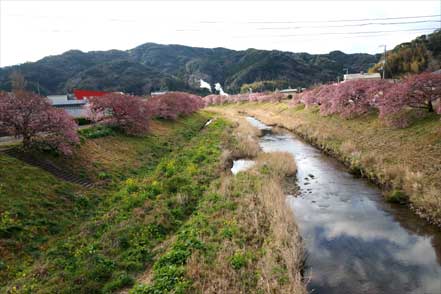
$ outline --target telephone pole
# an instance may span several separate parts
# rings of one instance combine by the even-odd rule
[[[385,71],[387,63],[387,54],[386,45],[379,45],[379,47],[384,47],[384,55],[383,68],[382,72],[383,70],[383,74],[382,78],[385,79],[385,75],[386,71]]]

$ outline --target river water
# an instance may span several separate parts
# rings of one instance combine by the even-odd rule
[[[439,229],[426,223],[417,217],[405,207],[384,202],[381,191],[364,179],[353,177],[342,164],[290,133],[281,131],[275,133],[267,132],[260,140],[261,149],[266,152],[282,151],[291,153],[295,158],[298,168],[297,176],[301,194],[296,197],[289,195],[287,200],[293,210],[307,249],[306,270],[306,278],[309,279],[308,288],[312,293],[338,294],[375,293],[393,293],[441,294],[441,233]],[[265,127],[262,123],[248,116],[247,120],[260,129]]]

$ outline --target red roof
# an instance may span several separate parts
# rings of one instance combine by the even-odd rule
[[[73,92],[75,97],[79,100],[83,100],[85,98],[91,97],[102,96],[111,92],[96,91],[92,90],[85,90],[75,89]]]

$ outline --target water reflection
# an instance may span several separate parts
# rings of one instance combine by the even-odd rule
[[[385,203],[378,189],[362,179],[354,178],[341,164],[290,134],[279,135],[268,134],[261,138],[261,147],[265,152],[284,151],[292,153],[298,164],[298,183],[301,189],[300,197],[289,197],[288,201],[293,208],[308,250],[307,267],[311,280],[308,287],[316,293],[441,293],[441,268],[438,257],[441,248],[432,246],[440,243],[441,235],[438,229],[423,222],[405,208]]]
[[[258,120],[252,117],[246,117],[247,121],[252,125],[260,130],[268,131],[272,129],[271,127],[264,124]]]

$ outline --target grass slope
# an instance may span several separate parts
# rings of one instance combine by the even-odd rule
[[[195,209],[198,199],[218,171],[218,164],[221,151],[220,143],[227,127],[224,121],[219,120],[211,124],[209,129],[196,134],[200,130],[180,129],[182,134],[173,137],[175,145],[179,142],[179,136],[191,138],[174,151],[162,157],[154,169],[127,179],[117,184],[118,188],[106,196],[93,218],[72,229],[70,233],[57,241],[43,254],[41,258],[20,277],[9,283],[7,289],[16,289],[20,293],[108,293],[132,283],[134,274],[140,271],[153,262],[156,254],[155,247],[176,231]]]
[[[96,189],[86,190],[79,186],[62,181],[43,171],[10,157],[0,154],[0,293],[5,284],[17,278],[29,279],[35,262],[54,248],[54,243],[60,244],[65,236],[73,233],[79,225],[88,219],[109,210],[112,204],[108,199],[113,192],[120,189],[121,181],[127,178],[144,175],[155,169],[161,158],[184,145],[197,134],[207,119],[207,115],[198,114],[173,122],[156,121],[152,123],[151,134],[145,137],[129,137],[114,132],[101,135],[94,139],[84,139],[74,158],[60,158],[45,154],[40,154],[58,165],[101,182]],[[40,264],[40,275],[44,272]]]
[[[441,164],[441,122],[439,116],[429,116],[404,129],[396,129],[383,125],[374,114],[351,120],[345,120],[335,116],[320,116],[317,109],[305,109],[301,107],[290,108],[286,103],[269,104],[246,103],[248,104],[222,106],[213,108],[213,110],[223,112],[244,112],[257,118],[268,124],[277,124],[295,132],[320,148],[344,161],[350,168],[379,183],[384,188],[386,197],[395,201],[408,201],[418,214],[432,222],[441,225]]]
[[[163,252],[150,269],[142,275],[130,293],[135,294],[178,293],[307,293],[300,274],[304,256],[301,239],[291,211],[285,201],[285,194],[282,190],[282,184],[286,176],[292,176],[296,171],[295,163],[291,155],[282,153],[260,154],[256,151],[257,141],[251,142],[259,132],[242,119],[230,117],[234,122],[235,127],[230,133],[235,135],[229,138],[227,146],[230,150],[224,150],[223,159],[245,156],[250,157],[257,156],[255,166],[252,170],[240,173],[236,176],[226,173],[211,183],[210,187],[201,198],[193,214],[167,245]]]

